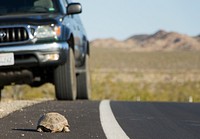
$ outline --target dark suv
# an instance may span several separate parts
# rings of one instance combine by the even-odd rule
[[[56,96],[58,100],[88,99],[90,94],[89,65],[89,43],[86,34],[79,17],[77,14],[81,13],[82,9],[80,3],[73,3],[69,0],[6,0],[0,2],[0,86],[2,90],[5,85],[14,84],[28,84],[32,86],[38,86],[49,81],[55,85]]]

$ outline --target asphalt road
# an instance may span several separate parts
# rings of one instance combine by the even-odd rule
[[[0,119],[0,139],[8,139],[27,138],[39,139],[43,138],[52,139],[62,139],[66,138],[75,139],[82,139],[97,138],[101,139],[110,138],[116,138],[123,139],[127,138],[136,139],[200,139],[200,103],[147,103],[133,102],[105,101],[101,102],[95,101],[49,101],[43,103],[37,104],[33,106],[25,108],[23,110],[15,112],[6,117]],[[43,113],[52,112],[52,111],[61,113],[66,116],[69,122],[71,133],[40,133],[36,131],[37,122],[39,118]]]

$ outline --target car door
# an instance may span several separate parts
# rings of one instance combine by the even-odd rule
[[[87,40],[84,28],[83,27],[82,23],[80,19],[79,15],[73,15],[75,16],[74,19],[75,17],[76,26],[78,37],[77,39],[78,45],[77,44],[78,49],[79,53],[78,51],[79,54],[77,58],[78,58],[80,63],[78,64],[82,64],[82,63],[84,60],[85,55],[87,50],[86,51],[87,45]]]
[[[76,66],[78,66],[82,63],[83,51],[83,39],[82,41],[83,37],[82,30],[81,31],[82,27],[81,29],[78,18],[78,15],[68,15],[69,17],[70,23],[70,27],[73,33],[74,39],[75,49],[74,53],[75,53]],[[70,0],[66,0],[67,5],[68,4],[73,2]]]

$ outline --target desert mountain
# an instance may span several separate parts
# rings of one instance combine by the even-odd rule
[[[200,43],[200,35],[199,35],[194,38]]]
[[[149,51],[156,51],[154,50],[161,51],[184,50],[200,50],[200,35],[195,37],[191,37],[187,35],[174,32],[167,32],[163,30],[159,30],[159,31],[153,34],[147,35],[149,34],[134,35],[123,41],[120,41],[112,38],[110,39],[98,39],[91,42],[91,45],[95,47],[114,47],[127,48],[131,48],[131,50],[142,51],[142,50]]]

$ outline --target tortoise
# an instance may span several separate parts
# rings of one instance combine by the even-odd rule
[[[38,132],[49,132],[53,133],[58,132],[67,132],[71,131],[69,129],[69,125],[67,119],[62,115],[58,113],[54,112],[50,112],[50,113],[45,114],[41,117],[40,118],[38,122],[37,129]]]

